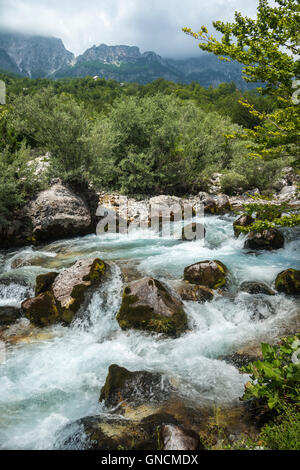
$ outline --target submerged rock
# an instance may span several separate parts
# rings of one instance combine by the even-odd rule
[[[186,330],[187,326],[187,317],[181,301],[172,296],[162,284],[157,280],[147,277],[142,279],[132,282],[125,288],[123,295],[121,307],[117,316],[117,320],[121,328],[125,330],[130,329],[136,329],[161,333],[172,336],[178,336]]]
[[[262,358],[258,355],[256,356],[251,354],[243,353],[234,353],[234,354],[223,356],[221,356],[217,359],[225,361],[226,363],[231,364],[238,368],[239,369],[243,367],[247,366],[252,362],[260,360]]]
[[[163,425],[160,431],[160,436],[162,443],[162,450],[167,450],[174,451],[178,450],[185,451],[200,450],[204,450],[204,445],[200,444],[200,440],[199,435],[195,432],[191,430],[186,430],[181,427],[173,425]]]
[[[168,398],[170,390],[170,382],[159,373],[153,373],[146,371],[139,371],[131,372],[124,368],[117,365],[110,365],[105,384],[101,390],[100,401],[104,401],[107,407],[114,407],[120,404],[128,403],[138,405],[142,403],[157,402],[162,402]]]
[[[92,416],[81,419],[67,426],[59,433],[55,448],[62,450],[142,450],[160,450],[160,444],[158,437],[160,427],[166,424],[177,424],[176,420],[173,416],[166,413],[158,413],[139,420],[128,420],[123,418],[117,417]]]
[[[185,268],[184,273],[184,279],[189,282],[195,284],[207,287],[211,289],[217,289],[222,287],[226,285],[226,279],[228,271],[225,265],[219,261],[216,260],[212,261],[202,261]]]
[[[284,238],[282,234],[275,228],[271,228],[258,232],[250,232],[245,242],[244,247],[245,249],[260,250],[270,250],[268,251],[280,249],[284,247]]]
[[[242,230],[238,227],[247,227],[253,224],[254,223],[254,219],[250,216],[245,214],[241,216],[233,223],[234,234],[236,238],[237,237],[242,233]]]
[[[78,310],[86,305],[92,292],[92,287],[99,285],[103,280],[107,271],[107,265],[99,259],[85,259],[79,261],[69,268],[64,270],[60,273],[51,273],[37,277],[36,293],[42,292],[32,299],[28,299],[22,303],[22,308],[25,315],[35,326],[44,326],[59,323],[70,324]]]
[[[22,310],[19,308],[14,307],[10,306],[1,306],[0,309],[0,326],[7,326],[12,324],[22,317]]]
[[[300,295],[300,271],[298,270],[293,269],[289,269],[284,271],[279,274],[278,275],[275,282],[275,286],[277,290],[277,291],[292,295]]]
[[[185,301],[193,301],[204,302],[213,300],[214,296],[214,294],[212,290],[207,287],[194,284],[191,284],[187,282],[182,282],[176,289],[177,294]]]
[[[240,287],[241,290],[250,294],[261,294],[273,296],[277,294],[269,287],[265,284],[264,283],[255,281],[256,282],[243,282]]]

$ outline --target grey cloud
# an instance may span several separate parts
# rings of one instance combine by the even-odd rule
[[[94,44],[106,43],[110,45],[119,44],[138,45],[142,51],[153,50],[165,57],[177,57],[198,55],[197,43],[182,33],[181,28],[187,26],[197,30],[204,24],[210,26],[213,20],[229,20],[233,18],[233,13],[236,9],[250,16],[255,16],[258,0],[248,0],[246,4],[243,0],[113,0],[0,0],[0,29],[8,29],[27,33],[47,35],[59,37],[63,40],[66,47],[77,55]]]

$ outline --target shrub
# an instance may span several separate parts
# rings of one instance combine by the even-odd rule
[[[13,216],[13,212],[24,204],[27,199],[33,195],[36,191],[42,187],[43,183],[42,179],[37,179],[33,176],[35,169],[34,164],[31,160],[30,151],[23,142],[20,149],[12,154],[7,150],[1,153],[0,154],[0,224],[5,225]]]
[[[246,177],[232,170],[228,170],[230,171],[225,172],[221,178],[221,182],[220,180],[222,191],[227,194],[232,195],[236,193],[246,189],[249,185],[249,184]]]
[[[251,374],[251,380],[246,386],[245,393],[243,397],[244,400],[255,399],[261,399],[266,402],[270,409],[282,410],[287,404],[300,406],[300,364],[294,360],[297,352],[299,352],[300,334],[295,336],[283,339],[279,345],[272,346],[267,344],[262,344],[263,361],[256,361],[241,369],[244,372]]]

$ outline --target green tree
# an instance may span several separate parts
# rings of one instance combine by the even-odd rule
[[[254,145],[251,153],[265,158],[272,158],[292,155],[299,164],[299,143],[300,113],[297,101],[293,98],[296,86],[300,87],[297,81],[300,77],[299,44],[300,16],[300,6],[298,0],[276,0],[275,6],[269,5],[267,0],[259,0],[256,19],[249,18],[236,11],[234,23],[225,23],[221,21],[214,21],[213,26],[223,37],[219,40],[209,33],[206,26],[202,26],[198,33],[193,32],[190,28],[184,28],[184,32],[200,41],[199,46],[202,50],[211,52],[226,60],[235,60],[245,65],[243,72],[245,80],[249,82],[261,82],[265,85],[261,92],[275,96],[278,104],[277,109],[271,114],[261,113],[245,100],[240,100],[261,122],[255,129],[248,132],[246,137],[254,140]]]
[[[48,151],[51,155],[52,170],[54,175],[59,176],[64,180],[69,182],[88,179],[89,172],[93,173],[93,162],[92,157],[86,142],[86,138],[89,134],[91,129],[92,116],[88,116],[83,105],[78,103],[67,94],[56,95],[51,87],[48,89],[39,91],[33,95],[23,96],[17,97],[13,103],[14,111],[11,123],[11,127],[24,137],[34,147],[38,148],[42,151]]]

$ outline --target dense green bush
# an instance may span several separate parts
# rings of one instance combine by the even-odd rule
[[[34,146],[39,148],[41,152],[50,152],[51,156],[51,167],[53,175],[59,176],[66,181],[70,181],[87,177],[92,165],[92,157],[86,144],[85,140],[91,129],[91,119],[86,113],[84,106],[79,104],[67,95],[62,95],[58,96],[54,94],[53,90],[40,91],[32,96],[20,97],[16,98],[13,104],[14,108],[14,112],[12,118],[12,127],[20,134],[24,137]]]
[[[24,204],[27,199],[33,195],[39,189],[43,188],[43,180],[34,175],[35,169],[35,165],[31,158],[30,151],[23,142],[20,149],[14,153],[7,151],[0,152],[0,225],[6,225],[13,216],[13,212]]]
[[[262,443],[265,449],[274,450],[300,450],[300,410],[292,407],[286,407],[284,411],[274,422],[266,424],[263,428],[260,434],[259,439]]]
[[[145,98],[127,97],[115,102],[110,112],[105,116],[100,118],[92,133],[91,145],[93,154],[97,160],[98,171],[97,175],[102,186],[130,194],[141,193],[158,194],[163,192],[180,194],[194,192],[201,189],[205,179],[211,176],[212,172],[229,166],[233,158],[246,153],[246,145],[226,140],[225,133],[229,131],[234,132],[238,128],[227,118],[222,118],[216,113],[205,113],[190,101],[184,102],[173,96],[166,96],[159,93],[154,96]]]
[[[248,157],[248,142],[230,138],[242,129],[231,121],[242,122],[239,118],[233,119],[234,102],[243,113],[243,125],[254,126],[253,116],[238,104],[241,94],[234,84],[223,84],[216,88],[205,89],[198,84],[180,85],[160,79],[148,85],[128,84],[123,85],[111,80],[94,80],[89,77],[82,79],[50,81],[46,79],[32,80],[25,78],[3,77],[7,83],[8,95],[8,105],[0,109],[0,150],[14,156],[24,142],[37,153],[51,152],[49,176],[60,177],[64,181],[77,187],[90,181],[99,189],[116,190],[127,194],[138,195],[167,193],[181,195],[208,189],[213,172],[224,174],[221,180],[223,191],[229,194],[254,188],[268,189],[270,185],[287,161],[268,162]],[[274,105],[265,98],[261,98],[254,92],[248,92],[242,95],[263,110]]]

